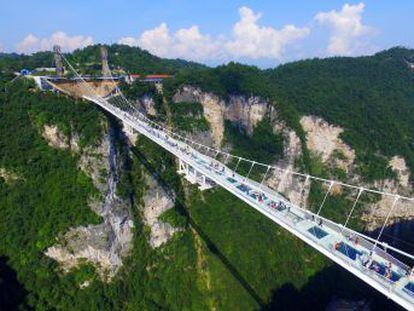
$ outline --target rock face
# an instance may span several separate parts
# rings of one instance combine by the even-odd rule
[[[74,132],[70,138],[69,138],[60,131],[56,125],[49,125],[45,124],[43,128],[42,133],[43,138],[47,141],[49,146],[59,149],[70,149],[76,152],[80,151],[78,143],[79,139],[78,135]]]
[[[307,148],[314,153],[319,155],[324,163],[330,162],[332,164],[343,169],[348,172],[350,170],[355,159],[355,152],[346,144],[342,140],[339,136],[343,131],[343,129],[339,127],[331,125],[322,119],[314,116],[305,116],[301,118],[300,122],[306,134],[307,142]]]
[[[175,198],[169,196],[153,177],[146,175],[146,181],[147,189],[143,198],[143,202],[142,213],[144,222],[150,229],[150,237],[149,242],[152,248],[157,248],[169,240],[179,229],[175,228],[169,224],[162,221],[159,218],[162,214],[173,207],[175,203]]]
[[[268,110],[272,110],[272,107],[268,105],[268,103],[255,96],[246,98],[241,96],[231,96],[228,104],[225,111],[225,119],[233,122],[234,123],[240,123],[246,130],[247,134],[252,135],[254,127],[261,121],[268,111]]]
[[[96,267],[103,280],[109,281],[116,273],[122,264],[122,258],[127,255],[132,245],[133,229],[133,222],[129,204],[115,194],[120,169],[119,164],[118,151],[115,146],[114,129],[110,128],[108,136],[103,137],[99,146],[87,150],[81,157],[79,164],[80,168],[90,175],[94,184],[104,195],[104,200],[90,199],[90,208],[103,218],[103,223],[96,225],[81,226],[70,230],[58,239],[58,243],[46,250],[45,254],[59,262],[64,270],[68,271],[84,261],[93,263]]]
[[[143,110],[149,115],[151,116],[155,116],[157,112],[156,111],[155,107],[155,103],[152,97],[148,96],[149,95],[144,95],[143,97],[137,100],[136,101],[136,105]]]
[[[9,170],[0,167],[0,178],[5,180],[4,181],[8,184],[10,184],[19,179],[21,179],[21,177],[15,173]]]
[[[395,197],[383,195],[379,201],[370,205],[363,217],[367,225],[367,230],[374,230],[381,227],[394,204]],[[391,213],[388,221],[386,225],[391,226],[400,222],[412,220],[414,219],[414,214],[413,203],[407,200],[399,199],[395,205]],[[399,184],[393,180],[387,179],[381,182],[377,182],[373,185],[375,187],[389,193],[395,193],[404,194],[410,197],[412,192],[412,187],[401,188]]]
[[[124,132],[128,141],[128,142],[130,145],[134,145],[138,136],[138,132],[132,128],[132,127],[125,123],[123,123]]]
[[[228,120],[239,125],[245,129],[248,135],[252,135],[255,126],[267,115],[273,123],[273,129],[275,133],[282,133],[285,139],[284,148],[283,159],[274,164],[284,169],[290,170],[294,170],[295,161],[302,153],[301,143],[299,138],[294,131],[286,127],[284,123],[277,118],[277,111],[265,101],[258,97],[230,96],[228,103],[221,99],[215,94],[203,92],[200,89],[189,86],[184,86],[181,90],[176,93],[173,99],[175,103],[184,101],[191,102],[199,102],[202,104],[205,118],[209,121],[213,140],[216,147],[221,147],[224,134],[224,121]],[[267,185],[284,195],[293,202],[297,204],[302,205],[306,202],[309,189],[308,185],[304,185],[305,179],[299,179],[293,175],[280,170],[272,170],[269,174],[266,180]],[[208,144],[208,140],[203,140],[203,143]]]
[[[319,155],[324,163],[330,166],[340,167],[349,173],[352,169],[355,158],[355,152],[338,137],[343,132],[342,128],[331,125],[322,119],[311,116],[303,116],[300,121],[307,135],[307,146],[309,150]],[[378,181],[371,185],[365,185],[366,187],[379,189],[389,193],[398,193],[409,196],[412,192],[412,187],[409,182],[410,174],[406,164],[405,159],[399,156],[393,156],[389,163],[390,166],[397,175],[398,181],[389,179]],[[393,205],[394,197],[383,195],[380,200],[367,206],[362,218],[366,224],[366,228],[371,231],[379,228],[383,225],[388,213]],[[414,212],[411,202],[400,199],[391,214],[388,221],[387,226],[392,225],[404,220],[414,219]],[[334,156],[340,152],[341,156]]]
[[[220,148],[224,137],[224,122],[228,120],[241,126],[251,135],[255,126],[267,115],[269,115],[273,125],[274,132],[284,135],[284,149],[283,158],[275,164],[281,170],[271,170],[266,179],[266,184],[299,206],[305,206],[307,201],[311,183],[306,182],[306,178],[292,175],[291,171],[295,171],[295,160],[302,155],[301,141],[294,131],[286,127],[283,121],[278,120],[277,112],[266,102],[257,97],[229,96],[228,103],[213,93],[204,92],[197,88],[190,86],[184,86],[173,97],[173,102],[198,102],[202,104],[205,118],[210,122],[211,139],[207,138],[205,133],[192,134],[191,139]],[[355,151],[339,137],[344,130],[338,126],[332,125],[319,117],[311,116],[303,116],[300,121],[302,127],[306,133],[306,145],[311,152],[319,156],[324,165],[333,168],[342,168],[349,176],[353,176],[351,183],[361,179],[353,173],[355,158]],[[399,181],[385,180],[365,187],[374,187],[394,193],[398,192],[409,195],[413,190],[409,182],[409,171],[404,159],[395,155],[390,162],[390,166],[397,174]],[[381,226],[393,202],[393,197],[384,197],[379,201],[367,207],[363,217],[369,228],[373,230]],[[390,224],[400,221],[414,218],[414,211],[410,206],[409,202],[399,201],[398,206],[394,211],[389,221]],[[331,194],[337,194],[342,191],[341,187],[333,186]],[[228,149],[232,146],[223,146],[223,149]]]
[[[60,131],[56,125],[49,125],[45,124],[42,131],[42,135],[46,141],[47,141],[49,146],[60,149],[71,149],[75,151],[79,151],[79,147],[78,144],[79,138],[75,133],[70,139]]]
[[[220,147],[222,143],[224,135],[224,121],[227,120],[239,123],[245,128],[247,133],[252,135],[254,126],[263,119],[264,116],[272,109],[269,104],[258,97],[248,97],[231,95],[227,103],[216,95],[212,93],[203,92],[198,88],[190,86],[185,86],[175,94],[173,98],[173,102],[199,102],[203,106],[204,116],[209,123],[215,147]]]
[[[287,128],[282,124],[280,122],[276,127],[278,131],[282,131],[284,138],[284,145],[283,158],[274,165],[282,170],[272,170],[265,183],[271,188],[282,194],[293,203],[300,206],[305,206],[309,192],[309,183],[305,183],[306,179],[291,174],[290,172],[295,171],[295,160],[302,155],[302,148],[300,139],[294,131]]]
[[[389,164],[393,171],[396,172],[399,182],[401,186],[406,188],[410,186],[409,182],[410,176],[410,172],[407,166],[405,159],[400,156],[395,155],[390,161]]]
[[[224,135],[224,122],[225,102],[216,95],[211,93],[202,92],[200,89],[189,86],[185,86],[173,96],[173,100],[175,103],[180,102],[199,102],[203,107],[204,116],[209,123],[215,147],[219,147],[221,145]]]

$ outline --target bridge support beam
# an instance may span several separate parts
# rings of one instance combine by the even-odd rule
[[[187,163],[179,159],[179,164],[178,173],[185,176],[183,177],[192,184],[196,184],[200,185],[198,186],[199,190],[203,191],[204,190],[210,189],[216,185],[214,181],[207,177],[203,174]]]

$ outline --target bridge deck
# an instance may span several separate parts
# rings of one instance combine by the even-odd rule
[[[84,97],[94,102],[114,115],[130,126],[179,158],[186,163],[254,208],[259,212],[286,229],[314,248],[402,306],[410,310],[414,310],[414,282],[410,280],[409,269],[406,265],[379,248],[375,248],[374,244],[363,238],[359,237],[357,242],[353,237],[353,232],[349,229],[292,204],[279,194],[269,188],[238,174],[218,161],[199,152],[180,140],[176,139],[160,129],[153,128],[145,121],[112,105],[105,100],[93,97]]]

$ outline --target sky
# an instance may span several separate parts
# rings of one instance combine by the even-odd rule
[[[65,52],[96,43],[121,43],[140,47],[158,56],[170,58],[179,58],[214,65],[235,61],[265,68],[295,60],[315,57],[368,55],[395,46],[414,47],[414,33],[411,22],[414,10],[414,0],[367,0],[363,1],[309,0],[270,1],[206,0],[202,1],[176,0],[143,1],[139,0],[76,0],[64,1],[48,0],[34,1],[22,0],[16,1],[0,0],[0,51],[30,54],[40,50],[50,50],[54,44],[59,44]]]

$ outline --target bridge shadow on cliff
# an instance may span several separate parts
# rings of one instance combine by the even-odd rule
[[[232,275],[246,291],[256,302],[262,310],[265,306],[265,303],[253,288],[229,260],[220,250],[210,238],[191,216],[185,206],[185,203],[177,199],[174,195],[169,186],[161,176],[160,172],[157,171],[146,158],[145,155],[135,148],[131,148],[131,151],[156,180],[169,197],[176,200],[176,207],[178,212],[182,215],[186,217],[189,226],[193,228],[204,242],[210,252],[216,256]]]
[[[272,292],[272,296],[270,301],[262,310],[325,310],[332,300],[345,300],[353,302],[353,310],[367,310],[366,307],[369,306],[369,310],[402,310],[404,309],[353,275],[336,264],[332,264],[322,270],[312,277],[306,285],[300,289],[295,288],[292,283],[286,283],[280,288]],[[411,254],[414,253],[414,220],[404,220],[386,227],[380,240]],[[411,267],[414,263],[414,261],[401,256],[395,253],[391,254]],[[362,232],[376,240],[381,228],[375,230]],[[337,305],[328,310],[335,310],[342,307]]]
[[[403,310],[402,308],[359,279],[337,265],[333,263],[317,273],[300,289],[295,288],[292,283],[286,283],[281,287],[273,291],[269,303],[261,310],[352,310]],[[340,303],[345,301],[349,304],[346,306]],[[333,301],[338,303],[334,307]]]
[[[384,231],[381,237],[381,241],[385,242],[394,247],[406,252],[410,254],[414,254],[414,220],[403,220],[385,227]],[[390,251],[392,255],[411,267],[414,265],[414,261],[397,253]],[[377,238],[381,228],[379,228],[373,231],[366,232],[364,233],[375,239]]]
[[[25,310],[30,310],[25,302],[27,293],[25,289],[22,284],[18,281],[16,273],[7,263],[7,258],[0,256],[0,310],[10,310],[8,311],[27,309]]]

